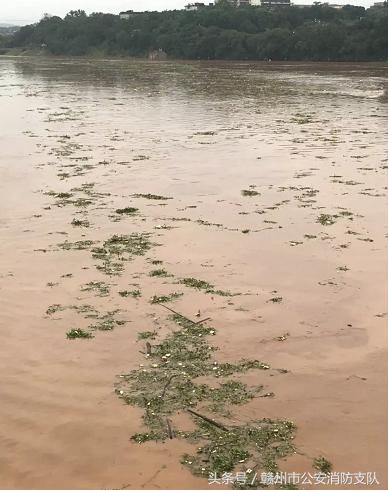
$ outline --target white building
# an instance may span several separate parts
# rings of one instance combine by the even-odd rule
[[[130,19],[130,18],[143,13],[144,12],[135,12],[131,10],[127,10],[129,11],[120,12],[119,16],[121,20],[126,20]]]
[[[227,0],[230,4],[236,7],[240,7],[254,5],[256,4],[257,6],[256,0]],[[215,2],[216,4],[220,2],[222,0],[215,0]]]
[[[195,2],[197,3],[191,3],[185,6],[185,9],[189,11],[195,11],[205,7],[206,6],[205,3]]]

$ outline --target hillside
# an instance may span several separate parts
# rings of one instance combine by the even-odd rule
[[[44,46],[49,53],[56,55],[90,55],[98,52],[108,56],[147,56],[151,50],[162,49],[171,58],[189,59],[316,60],[388,60],[388,8],[372,8],[367,10],[362,7],[346,6],[339,10],[324,4],[316,4],[310,7],[293,7],[274,9],[259,7],[235,8],[222,4],[194,11],[182,11],[148,12],[137,14],[126,20],[121,20],[119,16],[98,13],[88,16],[82,11],[72,11],[64,18],[46,16],[37,24],[21,28],[7,45],[11,47],[35,48]]]

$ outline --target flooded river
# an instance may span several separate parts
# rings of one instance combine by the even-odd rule
[[[333,464],[333,472],[375,472],[382,490],[388,488],[387,264],[388,65],[326,64],[168,63],[112,61],[80,61],[1,58],[0,65],[0,478],[2,490],[105,490],[124,489],[199,490],[209,488],[208,480],[194,477],[181,462],[182,454],[193,452],[193,446],[182,439],[136,444],[129,439],[134,433],[143,431],[142,410],[125,404],[115,389],[118,376],[148,364],[143,333],[156,330],[161,339],[175,330],[162,304],[198,321],[208,318],[218,334],[210,339],[220,361],[233,363],[243,358],[260,360],[272,369],[250,371],[239,377],[249,384],[261,384],[266,394],[234,409],[229,425],[265,418],[290,420],[296,424],[295,454],[279,462],[282,472],[313,472],[313,459],[322,456]],[[124,250],[116,237],[132,236]],[[182,414],[172,421],[176,427],[187,422]],[[70,338],[81,332],[91,339]]]

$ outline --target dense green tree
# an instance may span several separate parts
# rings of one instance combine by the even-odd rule
[[[262,7],[234,8],[227,2],[220,2],[214,6],[192,11],[179,10],[160,12],[145,12],[123,20],[112,14],[95,13],[88,16],[83,10],[72,10],[64,19],[54,16],[45,15],[39,23],[21,28],[10,40],[13,47],[46,47],[49,52],[56,55],[85,55],[99,53],[115,56],[127,55],[134,56],[146,56],[151,50],[162,49],[172,58],[207,59],[338,60],[388,60],[388,8],[365,8],[348,5],[341,9],[335,9],[326,4],[316,3],[310,7],[291,7],[270,9]]]

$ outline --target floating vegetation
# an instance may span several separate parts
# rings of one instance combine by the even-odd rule
[[[234,294],[228,291],[219,290],[213,289],[216,287],[206,281],[200,280],[191,277],[189,278],[183,278],[178,281],[179,283],[191,288],[199,290],[204,290],[208,294],[212,294],[222,296],[236,296],[240,294]]]
[[[254,190],[247,190],[245,189],[241,191],[241,195],[245,197],[252,197],[260,195],[258,194],[260,193]]]
[[[73,329],[66,333],[67,338],[72,340],[75,339],[89,339],[93,338],[93,335],[89,332],[85,331],[81,329]]]
[[[68,338],[78,338],[77,335],[81,338],[92,338],[90,331],[94,331],[98,330],[103,331],[113,330],[115,327],[124,325],[128,322],[124,320],[120,320],[115,316],[121,312],[121,310],[115,310],[104,313],[99,312],[94,306],[87,304],[80,305],[69,305],[71,306],[54,305],[50,306],[47,311],[50,316],[59,311],[73,310],[85,319],[94,320],[88,327],[89,332],[81,329],[73,329],[72,332],[73,337],[69,337],[67,333]],[[88,290],[95,289],[100,290],[101,286],[104,291],[103,285],[106,283],[101,283],[102,285],[93,282],[86,285]],[[84,336],[85,332],[86,333],[91,336],[88,337]]]
[[[132,215],[136,214],[139,210],[138,208],[132,207],[125,207],[127,208],[116,209],[115,213],[119,215]]]
[[[291,246],[297,246],[303,244],[303,242],[301,241],[292,240],[289,242]]]
[[[67,308],[60,304],[55,304],[50,306],[49,306],[46,312],[46,314],[50,316],[55,314],[56,313],[60,311],[63,311]]]
[[[97,295],[101,297],[105,297],[109,295],[110,293],[110,285],[104,282],[92,281],[83,286],[81,290],[82,291],[95,291]]]
[[[150,271],[149,276],[152,277],[171,277],[173,276],[166,271],[167,270],[161,269],[158,269]]]
[[[157,336],[157,332],[155,331],[145,331],[138,334],[138,339],[139,341],[143,340],[147,340],[149,339],[154,340]]]
[[[327,226],[332,225],[336,222],[336,218],[339,216],[335,215],[326,214],[322,214],[318,216],[317,221],[319,223],[322,225]]]
[[[248,386],[240,380],[232,379],[221,381],[222,378],[228,377],[254,369],[269,370],[270,366],[257,360],[241,360],[235,364],[217,362],[213,357],[217,348],[209,344],[207,338],[216,334],[215,330],[202,322],[197,323],[179,314],[175,314],[169,318],[180,327],[160,342],[153,345],[147,341],[147,354],[148,364],[121,376],[116,386],[116,394],[129,405],[144,409],[143,422],[148,432],[134,434],[131,438],[134,442],[141,444],[150,441],[164,441],[174,438],[186,440],[198,448],[195,454],[184,454],[181,461],[195,475],[208,478],[211,474],[235,471],[246,471],[253,467],[268,471],[276,471],[278,459],[283,458],[296,452],[293,443],[295,428],[292,422],[268,419],[254,420],[250,424],[231,425],[215,420],[212,415],[228,419],[234,415],[230,413],[231,407],[248,403],[262,391],[262,386]],[[195,428],[191,431],[181,431],[175,425],[174,416],[182,413],[192,418]],[[139,335],[139,340],[155,340],[156,332],[145,332]],[[204,376],[215,379],[213,383],[199,382]]]
[[[75,207],[86,207],[94,203],[93,202],[91,199],[83,198],[78,198],[72,202]]]
[[[200,290],[213,290],[214,286],[206,281],[200,280],[191,277],[189,278],[183,278],[179,280],[179,283],[184,285],[188,287],[194,288]]]
[[[344,210],[339,212],[339,215],[343,217],[349,217],[347,218],[352,219],[353,214],[352,212],[347,210]]]
[[[82,227],[89,228],[90,226],[90,222],[87,220],[72,219],[74,220],[70,223],[75,227]]]
[[[49,191],[44,193],[44,194],[48,196],[53,197],[59,201],[61,201],[60,202],[56,204],[58,205],[64,202],[66,203],[69,199],[71,199],[73,195],[72,193],[62,192]]]
[[[175,292],[168,295],[158,296],[154,295],[151,299],[150,302],[151,304],[155,304],[171,302],[183,296],[183,293],[179,293]]]
[[[207,136],[213,136],[217,134],[215,131],[200,131],[195,133],[194,134],[194,135]]]
[[[149,160],[150,158],[149,156],[143,155],[138,155],[133,158],[133,161],[140,161]]]
[[[297,124],[311,124],[313,121],[314,123],[312,116],[309,114],[302,114],[298,113],[290,120],[293,122]]]
[[[64,250],[88,250],[95,242],[88,240],[78,241],[74,242],[70,242],[66,240],[65,242],[58,244],[58,247],[63,249]]]
[[[127,291],[120,291],[118,294],[123,297],[129,297],[138,298],[142,296],[142,294],[140,290],[133,290],[129,291],[125,290]]]
[[[84,305],[77,306],[73,306],[67,307],[72,310],[73,310],[82,315],[85,319],[94,318],[98,318],[99,314],[98,310],[91,305],[87,304],[82,304]]]
[[[339,271],[341,271],[345,272],[351,270],[346,266],[340,266],[336,269]]]
[[[206,293],[220,296],[229,297],[238,296],[241,294],[239,293],[232,293],[228,291],[211,289],[212,290],[207,290]]]
[[[223,225],[219,223],[213,223],[200,219],[196,221],[199,224],[205,226],[210,226],[219,227],[217,228],[223,227]]]
[[[196,455],[185,454],[181,461],[194,475],[208,478],[212,474],[219,475],[237,470],[248,475],[254,466],[256,471],[259,467],[263,471],[274,472],[278,470],[277,460],[293,454],[295,450],[293,443],[296,429],[292,422],[268,419],[261,419],[245,425],[231,427],[224,430],[206,421],[197,422],[198,429],[187,435],[191,442],[201,446]],[[252,482],[248,486],[252,488],[259,488],[263,486],[259,481],[255,482],[252,478]]]
[[[314,468],[324,474],[328,474],[331,473],[333,467],[332,463],[322,456],[321,457],[315,458],[313,462],[313,468]]]
[[[281,303],[283,300],[283,298],[279,296],[271,298],[267,301],[269,302],[276,303]]]
[[[136,194],[132,197],[138,198],[142,198],[152,200],[162,200],[162,201],[174,199],[171,197],[167,197],[159,195],[151,194]]]
[[[103,243],[101,247],[92,248],[92,254],[93,258],[103,261],[102,265],[97,266],[98,269],[109,275],[119,275],[124,269],[124,262],[127,261],[132,260],[133,256],[141,256],[146,254],[155,244],[150,241],[150,234],[145,233],[141,234],[134,233],[130,235],[115,235]]]
[[[116,314],[120,312],[120,310],[115,310],[98,316],[97,322],[93,323],[89,328],[93,330],[108,331],[113,330],[115,327],[124,325],[128,322],[121,320],[116,320]]]

